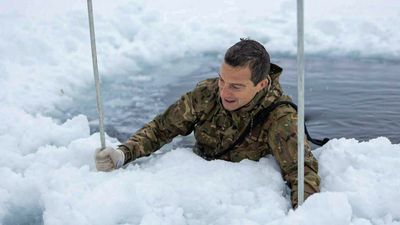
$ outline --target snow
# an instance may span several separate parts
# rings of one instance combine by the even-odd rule
[[[85,1],[3,0],[0,9],[0,101],[0,144],[0,224],[216,224],[338,224],[367,225],[400,224],[400,175],[397,170],[400,163],[400,145],[391,143],[385,136],[362,143],[353,139],[335,139],[313,152],[319,161],[322,192],[312,196],[296,210],[290,209],[288,192],[273,157],[268,157],[256,162],[246,160],[239,163],[203,160],[185,148],[169,149],[130,164],[125,168],[109,173],[95,172],[93,151],[99,144],[99,134],[90,134],[88,116],[80,115],[61,122],[48,115],[67,109],[70,104],[93,87],[86,5]],[[256,0],[238,1],[119,1],[94,1],[100,73],[105,79],[137,73],[142,74],[138,79],[151,81],[144,71],[154,66],[173,67],[176,61],[205,54],[221,54],[240,37],[247,36],[262,41],[273,54],[293,56],[296,50],[295,9],[294,1],[277,1],[261,4]],[[396,60],[400,54],[400,37],[395,24],[399,24],[400,6],[395,0],[341,1],[324,1],[306,2],[306,49],[309,54],[328,56],[378,57],[384,59]],[[107,145],[115,147],[120,143],[114,138],[107,136]]]
[[[322,184],[322,189],[328,191],[333,191],[332,186],[336,190],[341,191],[346,193],[352,206],[354,213],[368,219],[380,218],[389,215],[395,218],[400,218],[400,208],[394,200],[400,199],[400,193],[394,191],[400,186],[400,180],[397,179],[398,176],[395,168],[399,165],[399,155],[400,145],[392,145],[388,139],[381,137],[367,142],[359,143],[355,140],[337,140],[330,142],[325,153],[319,157],[320,167],[320,174],[325,178]],[[332,158],[337,159],[332,162]],[[358,185],[363,188],[357,188]]]

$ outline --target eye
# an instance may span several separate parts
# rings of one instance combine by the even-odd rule
[[[241,88],[241,87],[236,85],[232,85],[232,89],[236,90],[240,90]]]

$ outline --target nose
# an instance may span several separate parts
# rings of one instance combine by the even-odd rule
[[[220,95],[222,98],[231,97],[232,95],[232,93],[226,85],[222,86],[218,89],[220,89]]]

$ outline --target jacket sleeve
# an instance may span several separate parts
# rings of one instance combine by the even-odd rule
[[[297,174],[298,176],[297,163],[297,113],[294,109],[287,107],[280,107],[276,110],[280,112],[275,117],[269,129],[268,140],[272,153],[280,166],[283,178],[291,189],[291,197],[292,207],[296,209],[298,202],[298,191]],[[304,178],[304,199],[308,198],[312,194],[320,191],[320,178],[318,175],[318,163],[312,154],[310,146],[305,137],[305,143],[304,150],[305,152],[304,161],[305,159],[304,168],[305,173]]]
[[[196,116],[193,105],[193,92],[189,92],[184,95],[176,102],[169,107],[165,112],[157,116],[150,122],[146,124],[133,135],[124,143],[118,147],[125,153],[125,164],[140,157],[149,155],[160,148],[165,144],[170,142],[175,137],[178,135],[188,135],[193,131],[196,119]]]

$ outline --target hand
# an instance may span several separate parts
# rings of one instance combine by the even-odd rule
[[[97,148],[95,152],[95,159],[96,169],[99,171],[103,171],[108,172],[119,168],[123,166],[125,160],[125,156],[123,152],[119,149],[116,149],[116,150],[111,147],[107,147],[103,149]]]

